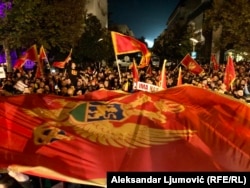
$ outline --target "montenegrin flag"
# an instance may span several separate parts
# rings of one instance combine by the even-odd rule
[[[137,83],[139,80],[139,76],[140,78],[139,73],[137,68],[137,64],[134,58],[133,61],[131,69],[133,77],[133,82]]]
[[[194,86],[183,85],[152,93],[138,91],[134,93],[129,93],[114,91],[100,90],[77,97],[65,97],[53,95],[34,94],[4,97],[0,97],[0,152],[1,160],[0,167],[3,171],[9,166],[18,171],[37,176],[63,181],[106,187],[106,172],[135,172],[174,171],[178,172],[223,171],[250,171],[250,107],[242,102],[235,100],[230,97]]]
[[[45,50],[43,46],[41,46],[39,52],[39,61],[37,63],[37,67],[35,77],[37,78],[41,78],[44,74],[44,70],[43,72],[44,68],[44,61],[48,62],[48,60]]]
[[[211,60],[213,68],[213,70],[217,71],[218,69],[219,71],[219,64],[216,58],[215,54],[212,54],[211,56]]]
[[[34,45],[33,45],[25,51],[21,57],[17,59],[13,68],[18,69],[22,68],[26,61],[26,60],[30,60],[34,62],[38,62],[39,61],[38,56],[37,47],[35,43]]]
[[[204,73],[204,69],[189,55],[191,54],[187,54],[181,61],[181,63],[185,68],[186,66],[187,71],[188,69],[189,71],[190,72],[197,75],[203,73]]]
[[[160,75],[158,86],[162,88],[162,89],[166,89],[167,88],[167,84],[166,69],[166,64],[167,60],[165,59],[163,63],[162,68]]]
[[[177,86],[183,85],[182,84],[182,70],[181,65],[179,68],[177,80]]]
[[[68,55],[65,59],[64,61],[57,61],[53,62],[52,66],[58,68],[62,69],[66,67],[65,66],[68,62],[69,64],[70,59],[71,61],[72,51],[72,47]]]
[[[112,31],[111,34],[112,41],[114,49],[115,54],[116,56],[119,55],[126,54],[130,53],[141,52],[142,56],[139,67],[142,68],[148,66],[151,58],[151,54],[146,45],[142,42],[138,40],[131,36],[126,35],[116,32]]]
[[[234,64],[233,59],[231,55],[228,56],[228,57],[224,75],[223,83],[225,84],[226,88],[228,91],[232,88],[233,82],[234,82],[236,78],[236,74]]]

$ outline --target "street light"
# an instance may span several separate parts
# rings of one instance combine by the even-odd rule
[[[103,38],[99,38],[97,42],[99,42],[103,41]]]
[[[192,58],[195,59],[196,59],[196,55],[195,48],[196,45],[199,41],[198,40],[194,38],[190,38],[190,39],[192,42],[193,50],[191,54]]]
[[[193,52],[195,52],[195,46],[199,41],[198,40],[194,38],[190,38],[190,39],[192,42],[193,48]]]

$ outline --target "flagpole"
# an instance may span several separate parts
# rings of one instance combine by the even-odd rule
[[[122,81],[121,76],[120,65],[119,67],[118,58],[116,54],[115,59],[116,57],[116,62],[119,76],[119,79],[120,85]]]
[[[181,62],[181,60],[173,70],[173,72],[180,66]]]
[[[47,56],[46,57],[46,64],[47,62],[46,66],[48,65],[48,69],[47,67],[45,68],[50,70],[49,71],[50,74],[51,72],[51,66]]]
[[[71,60],[72,50],[72,49],[73,48],[71,48],[69,53],[65,60],[64,59],[65,65],[66,66],[70,66],[68,65],[70,60]],[[67,68],[64,67],[64,72],[63,76],[65,77],[67,72]]]
[[[67,72],[67,69],[65,67],[64,70],[63,77],[65,77]]]
[[[43,188],[43,184],[42,179],[43,178],[39,177],[39,182],[40,188]]]

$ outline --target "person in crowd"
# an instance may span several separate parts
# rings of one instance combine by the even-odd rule
[[[6,173],[1,173],[0,176],[0,188],[33,188],[32,181],[28,175],[22,173],[16,172],[12,170],[8,170],[8,172]]]
[[[80,77],[80,72],[78,68],[77,67],[75,62],[71,61],[72,62],[69,62],[67,69],[68,78],[70,79],[72,85],[75,86],[77,85],[78,78]]]

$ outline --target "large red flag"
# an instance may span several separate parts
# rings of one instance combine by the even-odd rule
[[[1,159],[0,168],[6,168],[10,166],[15,169],[28,174],[65,181],[103,186],[106,184],[106,172],[111,171],[149,172],[156,171],[183,171],[187,172],[196,171],[250,171],[250,107],[243,103],[220,94],[194,86],[184,86],[174,87],[153,94],[140,91],[130,94],[124,92],[101,90],[90,93],[80,97],[63,97],[52,95],[35,94],[5,97],[0,97],[0,153]]]
[[[182,59],[181,64],[187,68],[188,70],[194,74],[200,74],[204,72],[204,69],[189,55],[191,54],[188,54]]]
[[[142,68],[149,65],[151,54],[148,49],[146,45],[142,42],[138,40],[133,37],[129,36],[117,32],[113,32],[112,30],[111,34],[114,50],[116,55],[126,54],[130,53],[141,52],[142,54],[142,58],[140,63],[140,67]]]
[[[227,61],[227,62],[225,70],[223,83],[226,85],[226,89],[229,90],[230,90],[233,83],[236,77],[235,69],[234,67],[234,63],[231,55],[229,55]]]
[[[25,60],[30,60],[34,62],[38,62],[39,61],[38,56],[37,47],[36,45],[32,45],[29,49],[26,50],[22,56],[18,59],[17,60],[15,63],[14,67],[12,68],[16,68],[18,69],[22,68],[24,64],[27,61]]]

